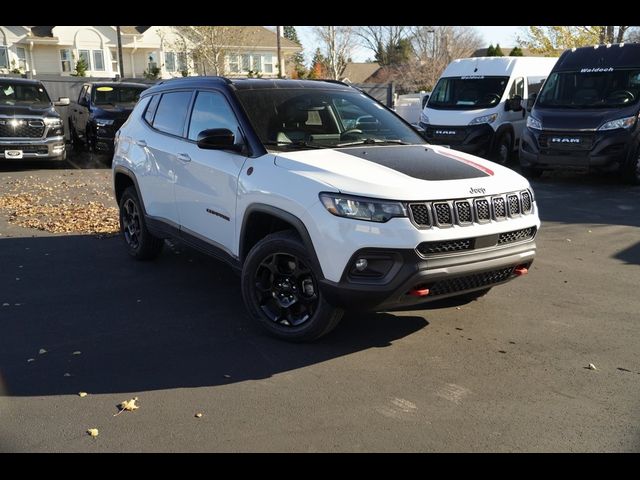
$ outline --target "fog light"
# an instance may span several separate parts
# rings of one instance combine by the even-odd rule
[[[368,266],[368,262],[367,259],[363,258],[359,258],[361,259],[356,260],[355,265],[356,270],[360,272],[364,271],[367,267]]]

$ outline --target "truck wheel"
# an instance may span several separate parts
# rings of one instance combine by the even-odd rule
[[[149,260],[158,256],[162,249],[164,241],[152,235],[148,230],[146,226],[142,209],[135,188],[130,185],[124,192],[120,200],[119,209],[120,228],[129,254],[137,260]]]
[[[77,134],[76,130],[73,125],[73,124],[70,123],[69,127],[70,133],[70,140],[72,148],[72,149],[76,150],[80,149],[81,144],[81,140]]]
[[[499,164],[507,166],[511,158],[512,148],[512,135],[508,132],[504,132],[506,133],[501,134],[496,143],[494,150],[493,157],[493,161]]]
[[[536,168],[530,167],[520,166],[520,170],[521,174],[528,178],[529,178],[533,179],[538,178],[543,174],[543,170]]]
[[[343,314],[343,310],[330,305],[324,298],[317,280],[318,276],[310,259],[309,253],[295,233],[290,231],[272,233],[259,241],[248,254],[243,267],[241,279],[243,298],[249,313],[272,335],[281,339],[298,342],[315,340],[330,332],[339,322]]]

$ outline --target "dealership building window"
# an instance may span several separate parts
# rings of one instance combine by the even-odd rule
[[[243,54],[241,55],[231,55],[227,56],[228,66],[230,73],[242,73],[246,74],[250,71],[270,74],[274,73],[275,64],[273,55],[259,55]]]
[[[111,64],[112,72],[119,72],[119,64],[117,54],[117,49],[113,48],[110,49],[111,60]]]
[[[84,59],[85,62],[87,66],[87,70],[92,70],[90,54],[90,50],[87,50],[82,49],[78,50],[78,55],[80,59]]]
[[[72,59],[71,50],[69,49],[61,49],[60,51],[60,55],[62,72],[71,72],[72,70]]]
[[[8,50],[6,46],[0,46],[0,68],[9,68]]]
[[[93,57],[93,70],[98,71],[103,71],[105,70],[104,61],[103,51],[101,50],[94,50],[92,51]]]
[[[16,47],[16,52],[18,59],[18,68],[25,71],[27,70],[26,49],[22,47]]]
[[[165,55],[165,70],[170,72],[174,72],[176,70],[175,53],[173,52],[165,52],[164,57]]]

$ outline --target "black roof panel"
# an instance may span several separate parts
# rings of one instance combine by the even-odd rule
[[[628,68],[633,67],[640,68],[640,44],[613,44],[609,46],[599,45],[596,49],[592,46],[567,50],[562,54],[554,67],[553,71],[574,71],[584,69],[596,69],[613,68]]]

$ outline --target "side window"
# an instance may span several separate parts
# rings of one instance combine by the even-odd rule
[[[185,123],[187,116],[189,105],[192,95],[192,91],[177,91],[163,94],[159,102],[153,123],[153,127],[163,132],[178,136],[182,136]]]
[[[152,126],[155,113],[160,99],[160,95],[153,95],[149,104],[145,112],[144,117],[145,121]]]
[[[509,99],[515,98],[513,97],[517,95],[524,99],[524,79],[523,77],[519,77],[514,80],[512,84],[511,88],[509,92]]]
[[[541,89],[546,78],[542,76],[531,76],[527,78],[528,88],[528,95],[535,94],[539,93]]]
[[[192,112],[189,129],[188,138],[195,141],[199,133],[204,130],[218,128],[225,128],[230,130],[235,134],[237,133],[238,123],[235,116],[228,103],[222,94],[215,92],[200,91],[197,95]]]
[[[80,102],[84,97],[85,99],[86,92],[88,88],[88,86],[86,85],[84,86],[83,86],[78,97],[78,102]]]

